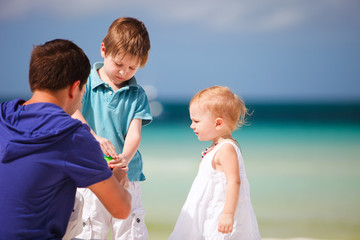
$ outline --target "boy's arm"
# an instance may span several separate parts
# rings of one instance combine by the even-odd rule
[[[128,132],[127,132],[124,144],[123,152],[118,156],[118,159],[109,162],[109,166],[112,168],[113,167],[121,166],[122,167],[127,166],[131,160],[134,156],[140,144],[141,139],[141,135],[142,119],[132,119],[132,120],[129,126]]]
[[[111,141],[105,138],[99,136],[90,128],[91,133],[94,137],[100,144],[100,146],[103,152],[106,156],[110,156],[113,158],[117,158],[117,155],[116,150],[114,146],[111,142]],[[71,117],[79,120],[83,123],[88,125],[89,126],[87,122],[80,111],[79,110],[75,110],[77,111]]]
[[[126,185],[127,175],[125,171],[124,172],[121,168],[117,168],[113,170],[114,174],[109,178],[103,181],[94,184],[88,187],[98,198],[104,206],[110,213],[113,217],[123,219],[127,218],[131,211],[131,196],[129,193],[122,185]]]
[[[233,228],[233,219],[236,209],[239,197],[240,187],[241,182],[240,180],[238,160],[236,151],[232,145],[228,144],[224,144],[218,151],[216,154],[223,169],[226,177],[227,182],[226,199],[224,209],[219,221],[218,227],[218,231],[224,233],[228,233],[232,232]]]

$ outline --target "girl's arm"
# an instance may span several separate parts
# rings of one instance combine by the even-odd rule
[[[106,156],[111,156],[112,158],[116,158],[117,156],[116,150],[114,146],[111,142],[111,141],[105,138],[103,138],[99,136],[90,128],[91,133],[94,137],[100,144],[100,146],[103,152]],[[88,125],[88,124],[82,114],[79,110],[75,110],[77,111],[71,117],[79,120],[83,123]]]
[[[240,180],[238,160],[236,151],[232,145],[228,144],[223,144],[216,154],[216,157],[221,165],[226,177],[227,182],[226,199],[224,209],[219,221],[218,227],[218,231],[224,233],[228,233],[232,232],[233,228],[234,216],[236,209],[239,197],[240,187],[241,182]]]
[[[129,127],[128,131],[126,135],[124,145],[123,151],[120,155],[119,154],[117,159],[109,162],[109,166],[112,168],[118,167],[127,168],[128,165],[131,160],[135,154],[140,144],[141,139],[141,135],[142,119],[133,119],[130,124]]]

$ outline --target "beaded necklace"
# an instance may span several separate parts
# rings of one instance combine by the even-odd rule
[[[205,155],[213,149],[214,149],[217,144],[223,140],[227,139],[231,139],[235,141],[235,139],[231,137],[227,138],[218,138],[220,139],[209,147],[207,148],[203,151],[202,152],[201,156],[201,160],[203,159]]]
[[[202,150],[201,161],[203,159],[205,155],[213,149],[213,148],[219,143],[217,142],[215,143],[209,147],[207,148],[203,151]]]

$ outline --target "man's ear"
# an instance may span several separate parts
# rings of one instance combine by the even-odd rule
[[[101,53],[101,57],[104,58],[105,58],[105,46],[103,42],[102,41],[100,49]]]
[[[219,129],[221,129],[223,127],[224,123],[224,122],[223,118],[219,117],[215,119],[216,128]]]
[[[75,96],[75,93],[78,91],[80,91],[79,87],[80,85],[80,80],[75,81],[73,84],[70,85],[69,90],[69,96],[72,100]]]

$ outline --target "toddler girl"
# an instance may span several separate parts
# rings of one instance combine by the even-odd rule
[[[231,134],[237,127],[243,125],[247,110],[242,100],[232,93],[230,89],[226,87],[214,86],[201,91],[194,96],[190,103],[190,115],[192,122],[191,127],[200,141],[212,141],[212,145],[203,152],[199,170],[175,226],[174,230],[169,239],[213,240],[223,239],[246,240],[261,239],[255,214],[250,199],[250,192],[244,164],[239,147]]]

